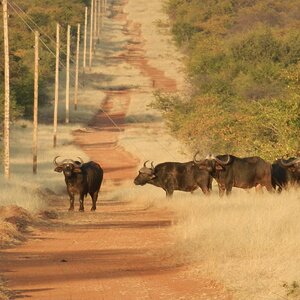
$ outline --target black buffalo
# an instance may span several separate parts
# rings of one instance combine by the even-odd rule
[[[103,171],[99,164],[92,161],[85,163],[79,157],[80,161],[75,161],[71,159],[66,159],[59,163],[57,162],[58,155],[54,160],[55,167],[55,171],[64,173],[67,189],[70,199],[70,204],[69,211],[74,210],[74,200],[75,194],[79,194],[79,198],[80,206],[79,211],[84,211],[84,197],[90,194],[92,201],[92,211],[96,210],[96,204],[98,196],[99,191],[102,183],[103,177]]]
[[[288,185],[296,186],[300,186],[300,158],[298,157],[292,157],[288,159],[278,159],[272,163],[272,182],[273,188],[280,192],[288,187]]]
[[[227,196],[231,193],[232,187],[236,187],[246,189],[254,187],[265,186],[268,191],[272,191],[271,176],[271,165],[260,157],[249,157],[241,158],[231,155],[220,155],[216,156],[210,155],[204,159],[200,160],[196,160],[198,153],[194,157],[194,161],[198,166],[201,169],[207,170],[210,174],[218,183],[220,197],[223,196],[225,191]]]
[[[204,170],[200,170],[192,160],[191,162],[182,163],[176,162],[166,162],[159,164],[154,167],[152,162],[150,168],[146,166],[147,161],[144,164],[143,168],[140,169],[137,177],[135,178],[134,183],[138,185],[152,184],[165,190],[167,198],[173,195],[174,190],[178,190],[188,192],[192,192],[200,187],[204,194],[208,194],[211,190],[212,179],[208,172]]]

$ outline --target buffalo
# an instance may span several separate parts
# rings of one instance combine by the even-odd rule
[[[300,185],[300,158],[298,157],[290,157],[292,158],[284,159],[278,159],[272,163],[272,183],[274,190],[278,187],[277,191],[280,192],[284,189],[285,189],[290,185],[296,186]]]
[[[194,155],[194,161],[198,166],[201,169],[208,171],[211,176],[217,181],[219,189],[219,195],[223,197],[225,190],[228,196],[231,192],[233,187],[236,187],[246,189],[256,187],[265,186],[269,192],[273,190],[271,182],[271,165],[260,157],[250,157],[240,158],[229,154],[216,156],[212,155],[207,156],[206,159],[198,160],[196,159],[198,152]]]
[[[74,211],[74,200],[75,194],[79,194],[79,200],[80,204],[79,211],[84,211],[84,197],[90,194],[92,201],[92,206],[91,210],[94,211],[96,210],[96,204],[98,196],[99,191],[102,183],[103,177],[103,170],[99,164],[92,161],[85,163],[78,157],[81,161],[75,161],[71,159],[65,159],[59,163],[57,161],[58,156],[54,158],[55,167],[54,171],[59,172],[63,172],[67,189],[70,199],[70,204],[69,211]]]
[[[206,170],[200,170],[194,162],[192,161],[184,163],[174,162],[166,162],[158,164],[154,168],[153,162],[151,163],[151,167],[147,167],[147,160],[139,171],[138,176],[134,179],[134,183],[137,185],[151,184],[158,187],[162,188],[166,193],[166,197],[172,197],[174,190],[178,190],[188,192],[192,192],[200,187],[204,194],[209,194],[211,190],[212,182],[212,178]]]

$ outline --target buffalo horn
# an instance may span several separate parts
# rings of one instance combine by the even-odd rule
[[[146,168],[148,167],[146,165],[149,160],[148,160],[146,161],[145,161],[143,166]]]
[[[193,158],[194,163],[196,163],[196,164],[201,162],[199,159],[199,162],[196,158],[199,153],[199,151],[197,151]]]
[[[151,169],[154,169],[154,164],[152,160],[151,165]]]
[[[81,157],[77,157],[80,161],[82,165],[84,162]]]
[[[228,158],[227,159],[225,162],[221,160],[216,157],[213,158],[219,163],[219,164],[224,165],[228,164],[230,161],[230,155],[227,155]]]
[[[59,166],[59,165],[56,160],[58,160],[56,159],[60,157],[61,156],[56,156],[53,161],[54,165]]]
[[[285,162],[282,158],[280,161],[283,166],[288,167],[299,162],[300,162],[300,158],[296,158],[291,161],[289,162]]]

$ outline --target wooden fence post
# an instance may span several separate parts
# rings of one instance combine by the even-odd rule
[[[67,27],[67,49],[66,68],[66,106],[65,119],[65,123],[68,124],[69,122],[69,110],[70,92],[70,33],[71,27],[69,24]]]
[[[89,69],[91,72],[92,62],[92,57],[93,53],[92,55],[93,43],[93,22],[94,6],[94,0],[91,0],[91,10],[90,14],[91,12],[90,23],[90,37],[89,54]]]
[[[88,11],[88,7],[85,7],[85,15],[84,32],[84,37],[83,54],[83,67],[85,71],[86,65],[86,56],[87,40],[87,25]]]
[[[75,76],[75,85],[74,102],[74,107],[75,111],[77,110],[78,96],[78,85],[79,67],[79,60],[80,42],[80,24],[77,24],[77,40],[76,55],[76,59]]]
[[[55,82],[55,90],[54,109],[54,114],[53,123],[54,121],[53,128],[53,147],[56,147],[57,143],[57,128],[58,112],[58,108],[59,88],[59,73],[60,53],[60,27],[59,23],[57,23],[56,30],[56,63]]]
[[[33,122],[33,173],[37,175],[37,150],[38,130],[38,91],[39,71],[39,32],[35,30],[35,49],[34,70],[34,91]]]
[[[4,173],[5,178],[9,180],[10,172],[10,123],[9,125],[10,119],[10,97],[9,64],[9,51],[8,28],[8,19],[7,4],[7,0],[2,0],[3,10],[3,23],[4,45],[4,118],[3,145],[4,151],[3,155],[4,155],[3,159]]]

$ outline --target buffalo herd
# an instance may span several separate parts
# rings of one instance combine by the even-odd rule
[[[230,154],[222,155],[209,155],[205,158],[198,158],[199,151],[194,156],[193,160],[185,163],[175,162],[165,162],[154,166],[153,162],[147,166],[148,160],[144,163],[137,176],[134,180],[134,185],[141,185],[150,184],[162,188],[166,193],[166,197],[172,197],[174,190],[192,192],[200,188],[205,195],[209,195],[212,189],[212,182],[214,178],[218,185],[220,196],[226,195],[230,195],[233,187],[248,189],[255,187],[257,189],[264,187],[270,192],[280,192],[290,186],[300,186],[300,157],[291,157],[287,159],[278,159],[271,164],[258,156],[241,158]],[[57,163],[58,156],[54,158],[55,172],[63,172],[68,193],[70,200],[70,205],[69,210],[74,210],[74,198],[76,194],[79,194],[80,211],[84,211],[84,198],[89,194],[92,199],[92,211],[96,210],[96,204],[103,177],[103,170],[99,164],[92,161],[84,163],[80,157],[79,160],[65,159]]]
[[[220,196],[229,195],[234,187],[245,189],[249,189],[253,187],[260,189],[264,186],[270,193],[276,190],[279,192],[291,185],[300,186],[300,157],[292,157],[288,159],[278,159],[272,164],[257,156],[240,158],[230,154],[214,156],[210,154],[205,159],[196,159],[199,154],[197,151],[192,161],[184,163],[172,162],[165,162],[155,166],[151,162],[151,167],[147,167],[146,161],[143,166],[139,171],[138,175],[134,180],[134,184],[139,185],[152,184],[165,190],[167,198],[173,195],[174,190],[187,191],[191,192],[200,187],[204,194],[209,194],[212,188],[212,180],[215,179],[218,185]]]

